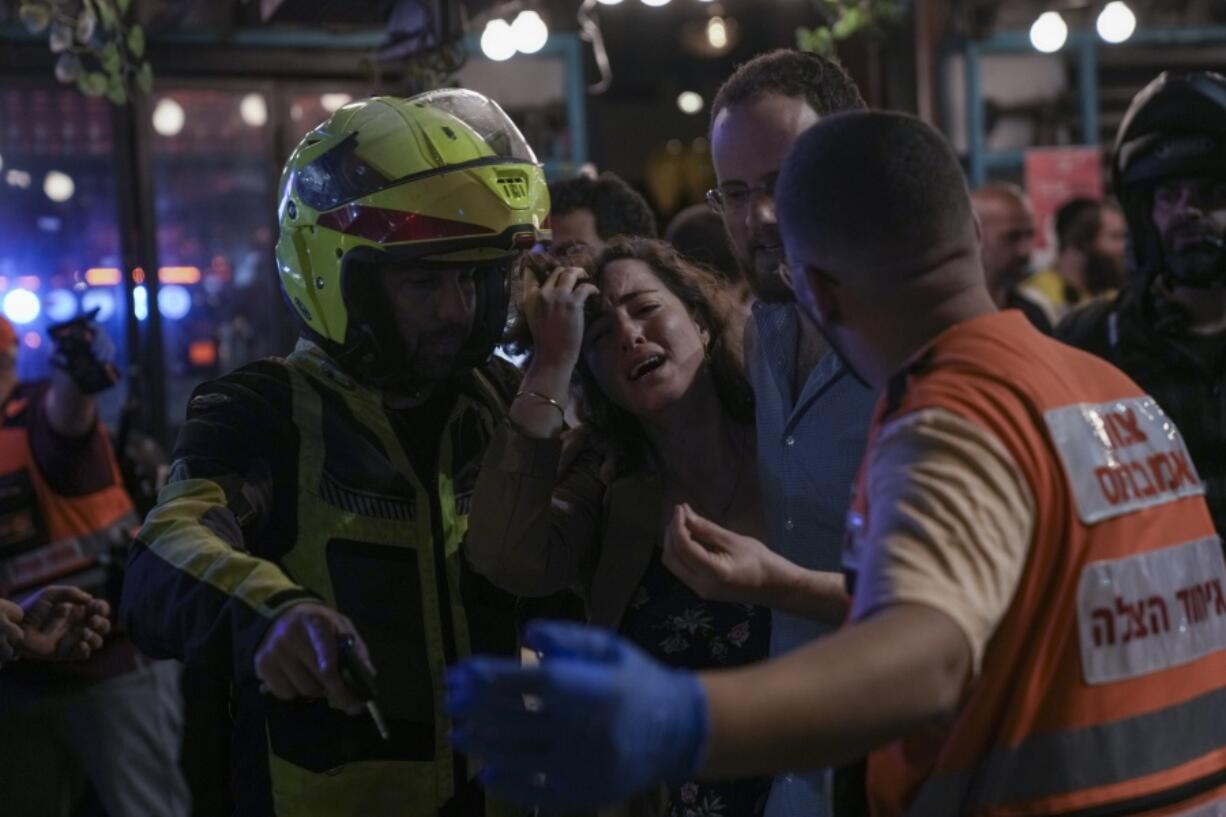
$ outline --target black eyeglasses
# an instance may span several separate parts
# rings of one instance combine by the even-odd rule
[[[711,189],[706,192],[706,200],[711,209],[718,214],[736,213],[744,211],[749,205],[755,195],[761,193],[772,198],[776,177],[772,176],[761,184],[752,186],[741,182],[730,182]]]

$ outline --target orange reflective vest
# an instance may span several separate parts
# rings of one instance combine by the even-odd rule
[[[44,399],[45,392],[36,391],[30,396],[17,395],[4,404],[0,428],[0,596],[20,595],[52,582],[75,584],[89,589],[102,587],[107,579],[101,563],[113,548],[124,545],[137,522],[130,499],[124,489],[119,468],[109,443],[103,445],[111,478],[103,489],[78,496],[59,495],[47,482],[32,454],[27,422],[31,409],[30,400]]]
[[[1115,367],[1036,333],[1019,312],[1009,311],[979,317],[950,328],[889,385],[870,433],[870,451],[880,425],[912,412],[939,407],[991,432],[1007,449],[1033,491],[1037,517],[1029,555],[1013,600],[985,651],[982,669],[952,722],[915,731],[869,755],[868,791],[874,817],[971,815],[1021,817],[1032,815],[1221,815],[1226,809],[1226,568],[1194,467],[1179,432],[1155,403]],[[848,564],[872,538],[862,472],[849,521]]]

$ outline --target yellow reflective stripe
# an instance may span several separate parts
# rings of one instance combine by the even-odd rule
[[[1078,729],[1032,736],[1016,747],[996,747],[973,770],[932,776],[921,788],[907,813],[909,817],[932,817],[972,813],[987,808],[1027,802],[1058,795],[1100,788],[1170,770],[1226,747],[1226,686],[1184,702],[1142,715]]]
[[[433,775],[433,763],[400,761],[352,761],[323,773],[315,773],[280,758],[272,751],[270,744],[268,753],[270,779],[276,814],[282,817],[306,817],[311,814],[332,817],[365,817],[384,814],[414,814],[434,816],[445,800],[437,796]]]
[[[201,517],[210,509],[227,506],[224,490],[214,482],[204,479],[187,479],[168,484],[161,492],[157,506],[149,513],[139,537],[149,550],[176,569],[243,602],[263,617],[273,617],[283,609],[302,600],[297,598],[274,607],[267,606],[266,600],[277,594],[301,589],[275,564],[236,550],[200,522]]]
[[[324,598],[329,606],[336,607],[335,593],[326,561],[326,548],[330,531],[334,528],[338,511],[311,500],[318,495],[327,442],[323,436],[322,402],[319,395],[305,376],[291,364],[287,369],[292,386],[291,399],[293,419],[299,438],[298,457],[297,536],[293,547],[280,559],[292,573]],[[295,355],[295,360],[313,358]]]
[[[310,407],[300,408],[295,402],[295,421],[309,424],[299,426],[301,440],[313,447],[312,456],[300,458],[300,492],[307,496],[316,495],[323,468],[328,441],[323,438],[322,400],[306,380],[307,376],[343,399],[356,422],[375,435],[394,468],[412,483],[418,508],[416,521],[373,520],[360,516],[346,527],[346,535],[351,538],[403,547],[412,547],[417,556],[421,612],[427,659],[436,696],[435,715],[435,760],[433,764],[437,796],[443,801],[454,794],[455,774],[452,752],[447,738],[451,726],[441,702],[446,659],[432,529],[428,495],[388,419],[380,392],[314,377],[320,370],[318,359],[302,355],[312,365],[304,372],[294,372]],[[296,546],[295,551],[309,551],[304,557],[313,557],[326,572],[325,551],[328,538],[335,529],[340,511],[321,505],[301,514],[300,543],[307,535],[315,538],[309,547]],[[444,445],[449,438],[450,420],[444,430]],[[446,536],[446,508],[443,504],[443,529]]]

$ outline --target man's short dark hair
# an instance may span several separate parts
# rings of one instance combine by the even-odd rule
[[[706,204],[695,204],[682,210],[671,221],[666,231],[665,240],[689,261],[704,265],[719,273],[726,281],[733,282],[741,280],[741,275],[735,257],[730,249],[722,218],[711,210]]]
[[[723,84],[717,93],[711,110],[711,125],[724,107],[775,95],[804,99],[815,112],[822,116],[836,112],[864,109],[866,105],[854,81],[837,62],[818,55],[790,49],[778,49],[758,56],[739,66]]]
[[[1054,221],[1057,245],[1057,251],[1062,252],[1068,249],[1085,250],[1093,245],[1101,226],[1103,202],[1086,197],[1075,197],[1062,205],[1056,212]]]
[[[594,216],[597,235],[605,242],[619,235],[653,238],[657,237],[657,225],[655,215],[644,197],[618,176],[606,171],[597,178],[579,177],[558,181],[549,185],[552,214],[562,215],[582,209],[588,209]]]
[[[962,167],[945,138],[932,127],[909,115],[876,111],[843,112],[823,119],[800,136],[783,166],[775,194],[784,235],[804,237],[831,266],[831,272],[861,269],[902,277],[923,271],[951,257],[974,249],[973,217]]]

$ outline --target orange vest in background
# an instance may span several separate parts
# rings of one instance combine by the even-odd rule
[[[49,583],[69,583],[91,590],[105,585],[105,573],[100,564],[115,546],[123,546],[137,522],[110,444],[104,440],[111,480],[103,489],[79,496],[63,496],[48,485],[32,455],[25,418],[29,411],[25,396],[16,396],[5,403],[0,434],[0,597],[25,594]]]
[[[973,318],[946,331],[886,390],[870,435],[870,452],[879,427],[912,411],[944,409],[990,432],[1005,446],[1033,492],[1037,516],[1031,549],[1014,598],[986,649],[980,676],[969,686],[963,705],[949,724],[918,730],[869,755],[868,792],[874,817],[1093,815],[1221,815],[1226,797],[1226,568],[1195,469],[1178,432],[1154,401],[1112,365],[1038,334],[1020,313],[1010,311]],[[872,537],[863,471],[849,520],[848,564]]]

